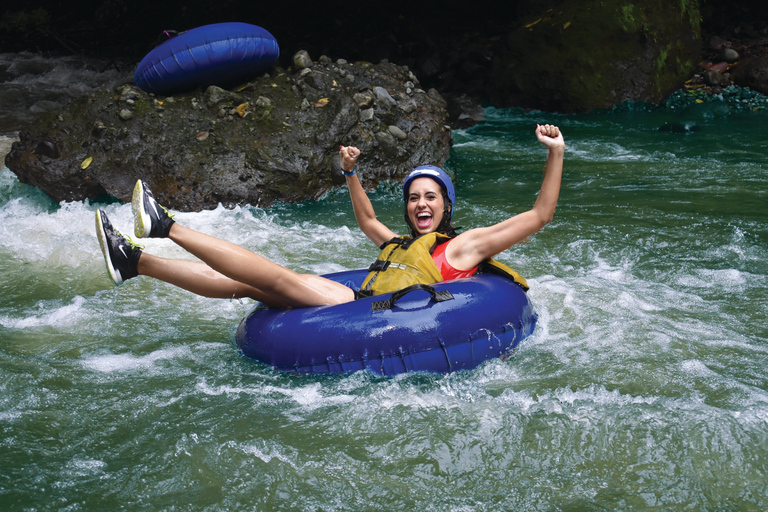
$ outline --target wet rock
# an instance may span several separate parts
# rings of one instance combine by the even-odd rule
[[[403,140],[407,139],[408,135],[401,129],[396,126],[392,125],[388,127],[390,134],[391,134],[398,139]]]
[[[305,50],[301,50],[294,55],[293,60],[293,64],[295,68],[301,70],[309,68],[313,65],[312,61],[309,55]]]
[[[92,136],[98,138],[102,136],[105,132],[107,128],[103,122],[99,121],[95,121],[93,124],[93,128],[91,132]]]
[[[742,87],[747,87],[768,96],[768,55],[760,56],[742,59],[741,63],[733,72],[732,76],[734,83]]]
[[[387,157],[393,158],[397,155],[398,142],[396,138],[388,131],[381,131],[375,134],[376,139]]]
[[[726,43],[727,45],[727,41],[719,36],[712,36],[709,40],[708,44],[710,49],[712,49],[716,50],[722,48]]]
[[[435,88],[430,88],[427,92],[427,96],[435,102],[444,108],[448,107],[447,106],[447,102],[439,92]]]
[[[387,90],[379,86],[373,87],[373,92],[375,96],[379,103],[389,108],[393,107],[397,105],[397,103],[392,97]]]
[[[130,101],[134,102],[141,97],[140,89],[132,85],[125,85],[119,89],[120,95],[120,101],[124,101],[126,102]]]
[[[132,86],[99,91],[45,114],[21,132],[4,161],[23,183],[37,186],[56,201],[94,199],[106,193],[128,202],[136,179],[147,180],[159,201],[170,208],[187,211],[242,204],[268,206],[275,201],[292,202],[315,198],[345,182],[342,175],[331,170],[340,144],[358,146],[363,153],[357,165],[364,187],[374,188],[380,180],[401,179],[413,168],[424,163],[442,164],[449,158],[450,140],[444,99],[434,89],[425,94],[417,78],[406,68],[385,62],[375,65],[363,61],[353,64],[322,58],[310,67],[275,68],[271,73],[239,86],[236,92],[216,87],[165,97],[149,95]],[[83,170],[81,163],[90,156],[93,162]]]
[[[735,50],[731,48],[727,47],[722,47],[718,55],[718,59],[716,60],[722,61],[728,63],[733,63],[737,62],[740,58],[739,53]]]
[[[699,59],[699,12],[697,3],[632,2],[628,4],[619,0],[565,0],[549,11],[544,8],[519,22],[494,46],[488,86],[492,103],[497,107],[520,106],[558,112],[578,112],[610,107],[626,100],[642,100],[657,103],[679,87],[696,67]]]
[[[407,114],[414,112],[418,107],[418,105],[415,100],[410,99],[399,103],[397,107]]]
[[[370,91],[365,91],[367,92],[355,93],[353,96],[353,98],[357,104],[358,108],[362,109],[366,109],[372,107],[374,99]]]
[[[709,85],[721,85],[726,84],[727,80],[723,74],[718,71],[713,69],[708,69],[703,74],[704,82]]]
[[[485,112],[479,100],[463,94],[461,95],[447,95],[446,98],[450,126],[454,129],[465,129],[485,121]]]
[[[244,96],[229,91],[217,86],[210,86],[205,90],[204,99],[205,103],[210,107],[224,103],[240,104],[240,103],[244,102]]]
[[[49,141],[42,141],[35,147],[35,154],[44,156],[55,159],[59,158],[60,154],[58,149],[54,143]]]
[[[365,122],[367,122],[373,120],[375,115],[374,110],[373,108],[367,108],[369,109],[362,110],[360,113],[360,121]]]

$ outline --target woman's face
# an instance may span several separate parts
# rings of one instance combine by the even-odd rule
[[[442,219],[445,205],[440,185],[435,181],[427,177],[422,177],[416,179],[411,182],[407,199],[406,210],[411,224],[419,235],[430,233],[436,230]]]

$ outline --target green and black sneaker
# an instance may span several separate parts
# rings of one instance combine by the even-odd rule
[[[108,272],[113,281],[118,285],[125,281],[138,275],[137,266],[142,247],[136,244],[131,240],[115,230],[103,210],[99,209],[96,212],[96,232],[104,257]]]
[[[167,238],[170,230],[175,221],[166,208],[161,206],[156,200],[146,184],[141,180],[137,180],[132,197],[132,207],[134,219],[134,227],[135,235],[140,238]]]

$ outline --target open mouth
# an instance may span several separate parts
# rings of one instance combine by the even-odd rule
[[[426,211],[422,211],[417,214],[416,219],[417,228],[422,229],[427,228],[431,225],[433,217],[431,213]]]

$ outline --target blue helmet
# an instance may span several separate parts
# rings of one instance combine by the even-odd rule
[[[454,186],[450,177],[444,170],[438,167],[430,165],[423,165],[417,167],[409,173],[404,182],[403,189],[404,201],[407,201],[409,188],[412,181],[417,178],[426,177],[433,179],[443,187],[451,204],[449,212],[448,221],[452,219],[453,210],[455,209],[455,191]]]

